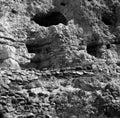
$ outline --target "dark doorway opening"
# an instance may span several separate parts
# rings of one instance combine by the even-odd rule
[[[67,20],[63,14],[59,12],[49,12],[46,14],[42,14],[40,13],[35,15],[31,20],[33,20],[33,21],[41,26],[50,27],[48,26],[55,25],[59,25],[57,24],[61,23],[65,25],[67,25]]]

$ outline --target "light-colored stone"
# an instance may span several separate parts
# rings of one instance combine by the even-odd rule
[[[15,59],[16,58],[15,55],[16,51],[15,47],[7,45],[0,45],[0,59],[2,60],[6,59],[11,58]]]
[[[1,65],[1,67],[3,67],[13,69],[20,69],[20,67],[18,63],[18,62],[11,58],[7,58],[9,59],[4,60]]]

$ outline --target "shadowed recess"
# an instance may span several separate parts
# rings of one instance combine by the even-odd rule
[[[93,43],[93,44],[87,46],[87,52],[91,55],[97,57],[98,57],[99,50],[98,52],[99,46],[98,45]]]
[[[27,47],[29,53],[36,53],[40,52],[40,48],[39,44],[26,43],[26,47]]]
[[[105,24],[109,26],[115,26],[116,22],[117,22],[117,18],[116,18],[115,14],[109,13],[104,13],[102,16],[102,20],[104,23]]]
[[[33,20],[33,21],[41,26],[50,27],[48,26],[55,25],[59,25],[57,24],[61,23],[65,25],[67,25],[67,20],[63,14],[59,12],[50,12],[46,14],[44,14],[40,13],[35,15],[31,20]]]

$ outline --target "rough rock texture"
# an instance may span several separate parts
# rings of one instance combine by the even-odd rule
[[[120,0],[0,0],[0,73],[0,118],[120,118],[120,79],[119,81],[120,73],[120,4]]]

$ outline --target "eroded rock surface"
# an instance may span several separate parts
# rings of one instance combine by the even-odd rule
[[[1,0],[0,3],[1,8],[0,9],[0,117],[3,118],[120,118],[120,83],[119,79],[120,75],[120,40],[119,42],[120,34],[120,1],[118,0],[6,0]]]

